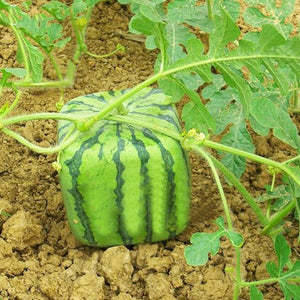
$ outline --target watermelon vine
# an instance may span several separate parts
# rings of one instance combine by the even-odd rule
[[[12,31],[18,44],[19,68],[1,68],[0,92],[10,88],[15,94],[15,101],[0,108],[0,130],[37,153],[58,153],[56,167],[60,174],[61,185],[70,226],[78,240],[92,246],[126,245],[167,239],[181,233],[188,223],[190,180],[186,151],[193,151],[205,158],[212,171],[224,209],[225,219],[221,217],[215,221],[219,229],[213,233],[195,233],[185,251],[187,262],[193,265],[206,264],[209,255],[217,254],[220,247],[220,238],[226,236],[236,250],[236,268],[227,270],[234,282],[234,299],[238,299],[241,288],[250,287],[250,299],[263,299],[257,286],[278,281],[287,299],[300,297],[300,288],[295,283],[300,279],[300,264],[289,260],[290,250],[283,236],[282,220],[294,211],[299,214],[299,189],[300,185],[299,154],[284,162],[277,162],[257,155],[248,128],[265,137],[271,130],[274,136],[292,147],[299,153],[300,139],[297,128],[289,116],[299,108],[298,92],[300,68],[300,35],[292,34],[293,28],[285,19],[294,11],[295,0],[286,0],[276,6],[273,0],[256,1],[244,0],[248,7],[243,14],[245,22],[254,27],[253,32],[241,32],[237,22],[241,15],[239,1],[212,0],[200,5],[196,0],[169,1],[161,0],[119,0],[119,4],[130,5],[133,15],[128,28],[134,34],[143,34],[147,48],[159,51],[152,76],[136,86],[124,91],[103,92],[79,97],[64,104],[64,89],[73,84],[77,63],[82,55],[101,56],[111,55],[125,49],[118,44],[115,51],[101,55],[89,53],[85,41],[85,34],[93,8],[100,0],[75,0],[70,7],[58,1],[51,1],[42,8],[44,12],[38,17],[26,13],[31,3],[25,2],[23,8],[0,1],[0,23]],[[220,172],[238,189],[255,213],[262,226],[262,232],[272,237],[279,264],[270,263],[266,266],[271,278],[255,282],[245,282],[241,274],[240,249],[244,241],[240,233],[235,232],[230,209],[219,176]],[[273,213],[269,199],[266,213],[238,180],[246,169],[246,159],[269,166],[274,179],[269,192],[274,192],[276,174],[281,173],[291,195],[289,203]],[[57,103],[58,113],[44,112],[30,115],[8,116],[18,104],[24,87],[58,87],[62,94]],[[39,147],[8,127],[19,122],[44,119],[58,120],[58,144],[49,148]],[[57,63],[54,49],[63,47],[70,42],[70,37],[64,37],[62,22],[69,20],[77,43],[65,75]],[[55,70],[57,80],[44,80],[42,64],[46,56]],[[181,117],[185,125],[183,131],[173,105],[185,96],[190,99],[183,107]],[[208,149],[216,149],[222,158],[218,160]],[[208,49],[197,35],[208,40]],[[160,89],[149,88],[156,83]],[[213,141],[218,136],[220,143]]]

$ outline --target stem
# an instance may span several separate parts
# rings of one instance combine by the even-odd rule
[[[268,219],[270,218],[271,210],[272,203],[272,199],[268,199],[267,204],[267,210],[266,215]],[[274,172],[272,177],[272,181],[270,191],[273,192],[274,190],[276,178],[276,172]]]
[[[0,120],[0,121],[12,111],[17,104],[19,100],[21,93],[18,89],[16,92],[16,96],[13,102],[5,112],[1,115]],[[1,125],[1,121],[0,123]]]
[[[241,194],[248,204],[252,209],[256,215],[258,219],[263,226],[267,226],[269,222],[258,205],[250,194],[233,173],[228,170],[225,166],[214,157],[211,157],[211,158],[216,166],[224,175],[235,187]]]
[[[237,155],[260,163],[263,164],[277,168],[284,172],[288,175],[300,186],[300,177],[292,171],[293,170],[289,168],[283,163],[279,163],[275,161],[262,157],[258,155],[234,148],[221,144],[213,142],[209,140],[203,140],[202,143],[204,145],[211,148]]]
[[[56,72],[57,76],[60,81],[63,81],[63,77],[61,73],[58,65],[52,53],[50,52],[46,52]]]
[[[22,55],[24,66],[26,70],[26,75],[24,81],[28,81],[30,77],[30,69],[28,59],[26,53],[25,46],[24,48],[23,38],[19,32],[15,27],[15,26],[11,24],[17,23],[14,21],[16,21],[13,14],[13,9],[10,9],[8,16],[10,23],[10,25],[9,25],[14,32],[19,46],[20,52]]]
[[[95,58],[105,58],[115,54],[116,53],[120,52],[118,51],[124,52],[125,50],[124,46],[123,46],[119,44],[117,44],[116,48],[112,52],[101,55],[97,55],[90,52],[86,50],[85,53]]]
[[[16,82],[15,81],[15,86],[18,87],[28,87],[47,88],[52,88],[50,87],[57,88],[63,88],[71,86],[74,83],[70,81],[63,79],[64,80],[56,81],[39,82],[25,81],[27,80]]]
[[[231,221],[230,211],[221,181],[216,168],[213,162],[212,157],[208,154],[200,147],[195,145],[195,146],[191,148],[193,150],[198,153],[199,153],[205,158],[209,165],[213,174],[215,181],[217,185],[224,209],[227,221],[227,225],[229,230],[231,231],[233,230],[232,219]],[[239,282],[241,281],[241,274],[240,269],[241,265],[240,256],[240,249],[237,247],[235,247],[236,255],[236,281]],[[234,294],[233,299],[238,299],[238,298],[240,291],[240,287],[235,281],[234,290]]]
[[[290,164],[290,163],[300,159],[300,154],[298,155],[297,156],[285,161],[284,164]]]
[[[152,130],[163,134],[181,142],[183,139],[181,135],[178,132],[170,130],[169,128],[165,128],[161,126],[159,126],[154,123],[149,123],[133,117],[127,116],[109,116],[104,118],[108,120],[125,123],[135,126],[151,129]]]
[[[283,219],[286,216],[294,209],[296,204],[295,201],[296,201],[295,199],[287,205],[282,209],[274,216],[270,219],[269,224],[268,224],[263,228],[262,233],[264,234],[268,234],[271,230],[273,228],[279,224]]]
[[[76,132],[72,134],[69,139],[62,143],[58,145],[51,147],[47,148],[38,146],[32,143],[19,134],[13,131],[6,128],[2,128],[1,130],[6,134],[10,136],[31,150],[38,153],[48,154],[52,154],[58,152],[59,152],[68,146],[76,140],[80,133],[79,131],[75,131],[75,125],[74,128],[73,133],[74,131]]]
[[[74,122],[74,123],[78,121],[78,115],[65,114],[61,113],[37,113],[33,114],[15,116],[6,119],[1,122],[2,127],[3,127],[20,122],[28,121],[33,120],[54,119],[52,120],[65,120],[69,121]]]
[[[144,88],[148,86],[157,81],[161,77],[161,73],[157,73],[159,74],[154,75],[136,86],[116,100],[108,106],[104,108],[101,112],[97,114],[93,117],[87,120],[82,123],[79,129],[85,131],[83,130],[87,130],[91,127],[97,122],[101,119],[102,119],[107,115],[115,108],[116,108],[126,100],[130,98],[131,96],[135,95]]]
[[[240,297],[239,296],[241,288],[239,282],[241,282],[241,270],[240,265],[241,267],[241,262],[240,249],[237,247],[235,247],[236,257],[236,282],[235,280],[234,290],[233,299],[236,300]]]
[[[208,16],[211,21],[215,20],[214,19],[213,10],[213,0],[207,0],[207,4]]]
[[[275,283],[279,281],[278,278],[268,278],[266,279],[261,280],[257,281],[245,282],[244,281],[240,282],[240,285],[244,287],[248,287],[256,285],[262,285],[270,283]]]
[[[178,72],[193,68],[220,62],[226,62],[244,60],[249,60],[254,59],[256,60],[264,58],[270,58],[293,59],[297,60],[299,58],[294,56],[293,57],[286,55],[266,55],[257,54],[253,55],[235,56],[229,57],[209,58],[205,60],[198,61],[168,69],[169,70],[162,71],[150,77],[130,90],[129,92],[115,100],[112,104],[108,106],[91,119],[85,121],[79,129],[84,131],[88,129],[92,126],[98,121],[107,115],[111,111],[118,106],[142,89],[152,84],[157,81],[161,78]],[[300,186],[300,179],[299,184]]]
[[[233,227],[230,215],[230,211],[226,198],[221,181],[220,180],[217,170],[210,155],[205,152],[202,147],[196,145],[192,145],[190,149],[197,153],[198,153],[205,158],[208,163],[208,164],[211,169],[214,178],[218,188],[222,202],[223,205],[226,218],[228,227],[228,229],[232,231]]]

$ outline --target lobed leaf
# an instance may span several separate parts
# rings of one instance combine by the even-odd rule
[[[6,73],[10,75],[10,76],[12,75],[18,77],[18,78],[23,79],[26,75],[26,70],[22,68],[0,68],[0,70],[3,74],[4,72]]]
[[[219,226],[219,230],[213,233],[196,233],[192,235],[191,240],[192,245],[187,246],[184,251],[184,255],[188,264],[195,266],[204,265],[208,260],[209,254],[214,255],[219,251],[220,245],[220,238],[223,236],[227,236],[231,242],[235,247],[241,247],[244,242],[242,235],[233,231],[229,231],[225,226],[224,218],[220,217],[214,222]]]
[[[207,110],[207,108],[203,105],[199,96],[196,92],[188,90],[184,91],[189,97],[192,101],[184,105],[182,112],[182,118],[185,123],[185,128],[187,131],[194,128],[195,129],[206,134],[212,130],[214,131],[216,126],[215,121],[212,117]]]
[[[269,0],[259,1],[255,1],[247,0],[246,2],[255,6],[248,7],[245,11],[243,16],[246,22],[251,25],[260,28],[265,24],[269,24],[277,28],[278,31],[286,37],[288,37],[293,28],[292,24],[286,22],[286,18],[294,11],[295,4],[295,0],[287,0],[281,1],[280,6],[276,7],[274,2]],[[268,15],[263,12],[261,8],[265,7],[265,10],[268,11]]]
[[[41,82],[43,75],[43,65],[44,57],[40,50],[36,47],[31,44],[27,39],[23,39],[24,43],[27,50],[28,62],[30,67],[29,70],[33,82]]]
[[[255,286],[251,286],[250,289],[250,300],[263,300],[263,295],[261,291]]]
[[[186,260],[189,265],[196,266],[204,265],[207,263],[209,254],[210,252],[213,256],[214,255],[218,252],[220,246],[219,235],[218,237],[218,232],[214,233],[196,233],[192,235],[191,240],[192,245],[187,246],[184,250],[184,255]]]
[[[210,49],[208,53],[210,57],[218,57],[224,53],[225,47],[228,43],[233,41],[237,39],[240,35],[240,31],[238,27],[234,22],[229,15],[224,9],[220,8],[221,12],[221,16],[215,16],[214,29],[209,38]]]
[[[266,266],[268,271],[272,278],[278,278],[279,283],[282,290],[285,296],[285,299],[299,299],[300,295],[300,286],[296,284],[300,281],[300,261],[296,261],[292,267],[288,271],[284,272],[284,268],[288,261],[291,251],[285,239],[282,235],[277,235],[275,239],[275,249],[276,255],[278,259],[278,263],[277,265],[273,262],[269,262]]]
[[[64,20],[70,15],[70,11],[69,7],[61,2],[57,1],[52,1],[42,6],[42,8],[59,21],[63,21]]]

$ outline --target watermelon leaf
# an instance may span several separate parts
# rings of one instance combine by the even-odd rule
[[[192,235],[191,240],[192,245],[187,246],[184,251],[184,255],[187,263],[194,266],[198,266],[206,264],[208,260],[209,254],[214,255],[218,253],[220,246],[220,238],[225,235],[235,247],[240,247],[244,244],[244,239],[241,234],[234,231],[229,230],[225,227],[225,223],[223,217],[219,217],[215,222],[219,228],[219,230],[213,233],[196,233]]]
[[[284,269],[285,265],[288,263],[290,254],[291,254],[291,250],[285,238],[281,235],[277,235],[275,239],[275,250],[278,261],[277,264],[273,262],[269,262],[266,266],[269,273],[273,278],[277,278],[284,294],[286,299],[299,299],[300,295],[300,286],[296,284],[300,281],[300,261],[296,261],[293,265],[289,270],[285,272]]]
[[[261,291],[255,286],[251,286],[250,289],[250,300],[263,300],[263,295]]]

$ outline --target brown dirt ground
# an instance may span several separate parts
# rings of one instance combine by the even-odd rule
[[[224,268],[234,265],[234,251],[227,241],[222,242],[222,249],[204,267],[191,267],[186,264],[183,255],[184,246],[188,244],[192,233],[199,231],[211,232],[215,229],[214,220],[223,214],[222,205],[208,167],[199,157],[191,155],[193,175],[191,221],[184,233],[171,241],[127,247],[122,246],[105,249],[97,249],[79,245],[70,234],[62,201],[57,174],[50,164],[55,160],[55,156],[40,155],[32,152],[5,135],[0,134],[0,210],[12,214],[10,218],[0,216],[0,298],[25,300],[34,299],[112,299],[116,300],[139,299],[192,299],[232,299],[232,282]],[[147,78],[151,73],[156,54],[145,49],[142,42],[130,39],[126,34],[130,13],[128,9],[113,2],[100,3],[94,11],[92,22],[87,33],[88,45],[93,53],[106,53],[114,49],[117,42],[122,44],[128,49],[126,53],[99,60],[85,56],[80,61],[75,85],[66,91],[66,100],[92,92],[125,88],[133,86]],[[235,190],[225,184],[225,190],[231,206],[235,229],[244,235],[245,243],[242,249],[242,272],[245,280],[256,280],[268,277],[265,268],[266,261],[275,260],[272,243],[269,238],[259,235],[260,227],[256,218],[245,202]],[[19,105],[14,114],[45,111],[55,111],[55,103],[59,97],[59,91],[54,90],[25,90]],[[17,130],[27,138],[43,146],[54,144],[56,139],[56,123],[51,121],[29,123],[18,125]],[[262,167],[255,164],[249,164],[247,171],[242,180],[254,196],[261,193],[265,184],[270,183],[270,177]],[[291,151],[271,136],[266,139],[254,136],[259,154],[280,160],[291,155]],[[1,27],[0,36],[0,66],[13,66],[16,48],[12,34]],[[283,299],[283,296],[275,283],[261,288],[266,299]],[[296,243],[297,231],[296,224],[288,220],[289,237],[293,247],[293,253],[296,258],[299,249]],[[59,59],[64,63],[66,57],[73,49],[58,52]],[[53,72],[46,66],[46,76],[50,79],[54,78]],[[13,97],[7,92],[1,100],[1,104]],[[240,299],[248,299],[247,290],[241,294]],[[45,1],[37,1],[38,7]]]

